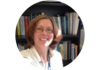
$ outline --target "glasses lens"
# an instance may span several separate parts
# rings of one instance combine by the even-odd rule
[[[43,28],[36,28],[35,32],[41,33],[45,30]],[[53,29],[46,29],[45,32],[49,34],[52,33],[53,33]]]

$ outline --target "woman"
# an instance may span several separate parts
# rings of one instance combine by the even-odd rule
[[[56,46],[60,41],[62,39],[62,35],[60,30],[58,28],[56,24],[52,18],[53,17],[50,17],[46,15],[40,15],[34,18],[34,19],[30,21],[27,32],[26,36],[27,44],[28,49],[21,51],[21,53],[25,59],[26,59],[34,66],[38,68],[39,68],[43,69],[42,68],[46,70],[50,70],[59,69],[63,67],[62,62],[61,54],[55,50]]]

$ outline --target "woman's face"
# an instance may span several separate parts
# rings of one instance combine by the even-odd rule
[[[48,19],[41,19],[37,24],[35,31],[33,37],[34,35],[34,46],[43,47],[47,47],[52,43],[54,36],[53,31],[53,27],[51,21]]]

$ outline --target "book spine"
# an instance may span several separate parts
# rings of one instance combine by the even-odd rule
[[[28,26],[31,20],[30,16],[27,16],[28,20]]]
[[[30,19],[31,20],[35,18],[36,17],[32,15],[34,14],[31,14]]]
[[[76,12],[76,29],[75,34],[76,36],[78,31],[79,21],[78,14]]]
[[[31,20],[35,18],[35,16],[33,16],[32,15]]]
[[[65,42],[63,40],[63,57],[64,61],[66,58],[65,55],[66,57],[65,52]]]
[[[70,34],[70,13],[66,13],[65,16],[67,17],[67,21],[68,25],[67,24],[68,28],[67,27],[68,31],[67,33]]]
[[[58,21],[59,29],[61,30],[61,34],[62,32],[61,21],[61,17],[59,15],[58,17]]]
[[[38,16],[36,15],[38,14],[34,14],[34,17]]]
[[[59,18],[55,17],[55,20],[57,24],[57,25],[59,29],[58,19]]]
[[[68,53],[67,48],[68,50],[67,46],[68,47],[67,45],[67,41],[65,41],[65,60],[69,59],[68,58]]]
[[[69,55],[70,53],[69,59],[71,59],[71,56],[72,52],[71,54],[72,50],[71,41],[69,41],[69,49],[70,47]]]
[[[73,55],[74,57],[74,50],[73,52],[74,47],[72,45],[72,51],[71,58],[72,56],[71,60],[72,58],[72,62],[74,62]]]
[[[74,46],[74,60],[76,57],[76,50]]]
[[[64,34],[64,25],[63,16],[61,16],[61,24],[62,30],[62,34]]]
[[[57,44],[56,49],[59,53],[59,45],[58,46]]]
[[[73,36],[74,28],[74,12],[72,12],[72,34]]]
[[[72,13],[70,13],[70,19],[69,17],[70,21],[69,25],[70,23],[69,27],[70,25],[70,31],[69,29],[70,33],[69,31],[70,36],[72,33]]]
[[[21,35],[25,35],[25,31],[24,24],[24,16],[21,16],[20,19],[20,31]]]
[[[75,58],[75,54],[74,49],[75,49],[72,45],[71,47],[72,51],[71,52],[71,59],[74,60]]]
[[[65,15],[66,19],[66,34],[68,34],[68,17],[66,16]]]
[[[64,15],[63,19],[64,23],[63,21],[64,25],[63,26],[64,28],[64,34],[66,34],[66,17]]]
[[[70,61],[71,57],[71,41],[68,41],[68,58]]]
[[[27,33],[28,24],[28,20],[27,16],[24,16],[24,22],[25,34]]]
[[[59,46],[59,51],[61,54],[62,55],[62,59],[64,59],[63,56],[64,58],[63,53],[63,43],[60,43]]]
[[[78,48],[79,47],[75,44],[71,44],[75,47],[75,57],[76,59],[78,52],[77,54]]]
[[[69,60],[69,42],[68,40],[67,49],[68,47],[67,51],[68,55],[67,56]]]

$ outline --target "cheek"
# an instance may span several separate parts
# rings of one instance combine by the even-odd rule
[[[37,37],[37,35],[35,32],[33,36],[35,37],[33,38]]]
[[[50,34],[52,35],[48,36],[52,39],[54,39],[54,34]]]
[[[38,38],[38,34],[36,33],[34,33],[33,37],[34,41]]]

